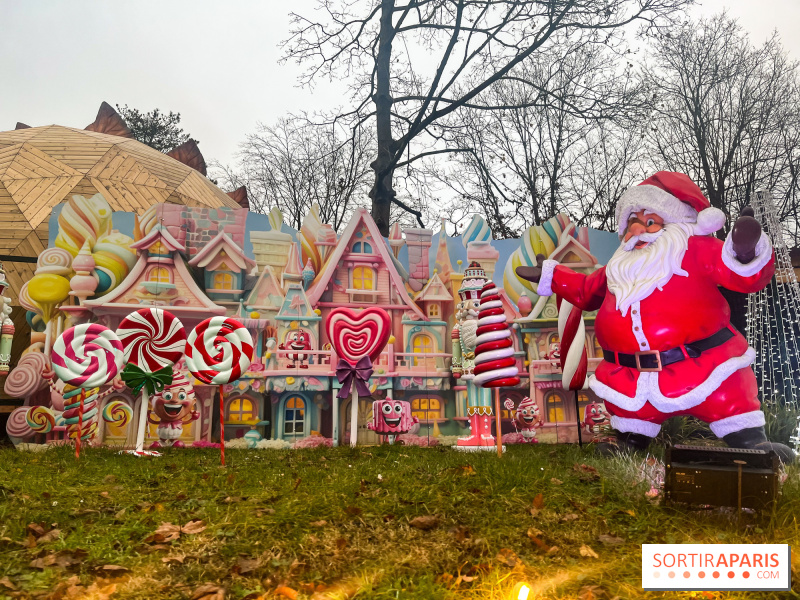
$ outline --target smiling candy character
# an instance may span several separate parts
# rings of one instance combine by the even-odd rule
[[[388,398],[383,400],[376,400],[373,404],[373,417],[372,422],[367,425],[370,430],[382,435],[394,435],[406,433],[410,430],[413,425],[418,422],[418,418],[412,416],[410,402],[395,400]]]
[[[152,445],[158,447],[167,446],[182,447],[183,443],[179,440],[183,431],[183,425],[198,419],[200,415],[193,409],[195,401],[195,394],[191,383],[184,373],[176,372],[172,382],[152,398],[152,413],[147,417],[150,423],[158,425],[157,432],[160,440]],[[153,415],[159,419],[154,419]]]

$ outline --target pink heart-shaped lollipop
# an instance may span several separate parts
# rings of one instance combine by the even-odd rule
[[[336,308],[329,314],[326,324],[327,335],[334,349],[339,357],[354,365],[363,357],[368,356],[374,363],[386,345],[391,334],[391,318],[385,310],[375,307],[371,307],[361,310],[346,308]]]

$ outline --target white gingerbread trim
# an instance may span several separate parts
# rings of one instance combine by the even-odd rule
[[[545,260],[542,264],[542,273],[536,292],[539,296],[550,296],[553,292],[551,288],[554,270],[559,263],[554,260]]]
[[[596,395],[602,399],[628,411],[636,411],[642,408],[648,401],[662,413],[670,413],[689,409],[700,404],[737,370],[749,367],[755,359],[756,355],[755,350],[749,346],[747,350],[742,356],[731,358],[716,367],[710,374],[707,379],[686,394],[673,398],[666,397],[661,393],[658,383],[658,372],[647,372],[639,373],[635,398],[631,398],[615,390],[596,379],[594,375],[590,378],[589,386]]]
[[[731,233],[729,233],[723,245],[721,257],[724,264],[733,272],[743,277],[748,277],[757,274],[770,260],[772,256],[772,245],[770,239],[763,231],[756,245],[755,251],[756,251],[755,257],[751,262],[744,264],[737,260],[733,251]]]
[[[761,427],[765,425],[765,417],[763,411],[759,410],[728,417],[708,424],[711,430],[718,438],[722,438],[727,435],[745,429],[757,427]]]
[[[611,427],[621,433],[636,433],[651,437],[657,437],[662,425],[638,419],[620,417],[612,415],[610,421]]]
[[[621,237],[626,231],[630,215],[641,210],[656,214],[663,218],[666,223],[695,223],[699,213],[691,206],[671,194],[656,186],[646,184],[631,187],[621,196],[616,209],[616,215],[618,226],[618,232]]]

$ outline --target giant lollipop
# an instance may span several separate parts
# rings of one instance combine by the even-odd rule
[[[135,393],[142,392],[136,447],[133,453],[140,456],[147,454],[143,450],[146,427],[149,396],[159,391],[172,382],[172,365],[181,359],[185,347],[186,337],[183,325],[174,315],[160,308],[145,308],[131,314],[124,319],[117,330],[117,334],[121,340],[127,365],[122,375],[125,382]]]
[[[342,385],[336,398],[345,398],[351,393],[351,423],[350,444],[355,447],[357,439],[358,396],[370,396],[368,383],[373,371],[372,366],[381,354],[391,335],[391,319],[386,311],[377,307],[370,307],[363,310],[357,310],[346,308],[336,308],[329,314],[326,324],[326,330],[328,338],[339,358],[336,370],[337,379]],[[333,421],[336,429],[338,400],[333,403],[334,408]],[[334,444],[338,437],[334,434]]]
[[[187,368],[196,378],[205,383],[219,385],[220,409],[220,444],[222,465],[225,466],[224,443],[224,416],[223,385],[237,380],[246,372],[250,365],[253,354],[253,341],[248,329],[235,319],[218,316],[207,319],[199,324],[189,335],[185,346],[186,362]]]
[[[68,435],[76,440],[76,458],[80,456],[81,438],[90,439],[96,429],[96,421],[93,428],[90,424],[88,436],[83,434],[82,425],[87,390],[93,390],[88,402],[92,411],[90,417],[96,417],[97,388],[113,380],[122,368],[124,358],[122,344],[114,332],[100,324],[81,324],[66,330],[56,341],[52,350],[51,360],[53,369],[56,375],[65,385],[64,398],[72,400],[65,408],[64,416],[70,426]],[[77,401],[73,400],[75,395],[79,396]]]

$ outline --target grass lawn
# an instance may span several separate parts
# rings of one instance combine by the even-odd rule
[[[800,598],[798,583],[793,593],[707,593],[643,592],[640,588],[641,543],[800,543],[800,473],[792,467],[775,515],[745,516],[740,526],[731,512],[661,507],[644,496],[649,486],[635,481],[642,458],[595,459],[590,448],[540,445],[513,448],[500,460],[494,453],[466,454],[447,449],[392,446],[281,451],[227,451],[228,468],[220,468],[218,450],[173,450],[156,459],[139,459],[104,449],[85,449],[78,463],[69,447],[37,453],[0,449],[0,598],[182,599],[213,600],[250,598],[507,599],[516,582],[529,582],[535,598],[569,599],[632,598]]]

